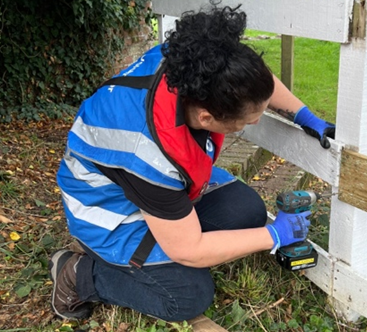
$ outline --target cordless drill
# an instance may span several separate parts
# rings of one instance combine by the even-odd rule
[[[305,241],[297,242],[293,244],[279,248],[276,253],[276,259],[281,266],[292,271],[301,270],[314,267],[317,265],[318,257],[318,253],[313,247],[311,243],[306,240]],[[276,199],[276,204],[279,209],[286,213],[290,213],[295,214],[310,210],[312,205],[323,196],[310,191],[290,191],[279,194]]]

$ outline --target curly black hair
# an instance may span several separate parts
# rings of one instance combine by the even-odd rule
[[[242,43],[240,38],[246,27],[246,14],[239,10],[239,6],[235,8],[226,7],[220,8],[214,4],[207,10],[202,9],[197,13],[190,11],[184,13],[180,20],[176,20],[176,28],[165,33],[165,42],[162,46],[162,52],[166,66],[166,79],[169,90],[177,93],[183,100],[186,105],[203,107],[211,113],[216,120],[226,121],[240,119],[246,112],[247,106],[260,104],[270,98],[274,89],[274,83],[272,73],[258,54],[248,46]]]

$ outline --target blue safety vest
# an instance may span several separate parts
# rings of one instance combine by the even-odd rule
[[[82,103],[68,136],[66,151],[57,175],[57,181],[60,188],[70,234],[104,260],[110,263],[125,266],[130,265],[129,261],[149,229],[138,207],[126,198],[123,189],[103,175],[94,164],[99,164],[107,167],[124,169],[152,184],[173,190],[187,190],[189,197],[193,200],[205,192],[234,181],[234,177],[224,170],[212,166],[214,154],[218,155],[219,148],[215,151],[216,134],[212,135],[207,151],[211,158],[201,150],[196,152],[194,160],[207,165],[197,174],[191,174],[184,157],[180,151],[167,153],[164,142],[167,131],[165,118],[167,114],[176,114],[176,95],[159,86],[164,85],[164,79],[157,74],[162,66],[161,46],[156,46],[141,57],[132,65],[119,73],[115,79],[123,78],[128,81],[137,77],[152,81],[153,88],[148,89],[135,83],[119,85],[112,79]],[[145,265],[172,262],[156,242],[155,242],[153,247],[145,261]],[[195,151],[191,136],[175,137],[177,132],[173,130],[168,138],[168,142],[184,141],[176,144],[187,144],[189,153]],[[187,127],[183,124],[180,128],[179,134],[186,133]],[[151,106],[147,105],[150,93]],[[156,113],[150,113],[154,107]],[[200,179],[199,187],[195,186]],[[164,128],[160,130],[161,122]]]

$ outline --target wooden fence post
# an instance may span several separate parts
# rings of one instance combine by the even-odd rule
[[[294,36],[282,35],[281,38],[281,80],[290,91],[293,91],[294,65]]]

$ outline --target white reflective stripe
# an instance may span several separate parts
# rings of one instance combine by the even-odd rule
[[[75,158],[71,156],[69,155],[71,154],[66,154],[64,158],[65,163],[70,171],[77,180],[80,180],[85,182],[91,186],[96,188],[97,187],[108,185],[113,183],[110,179],[105,176],[101,175],[97,173],[91,173]]]
[[[174,179],[182,181],[182,178],[177,170],[166,158],[162,153],[156,144],[140,132],[135,132],[119,129],[109,129],[88,125],[84,123],[81,117],[78,117],[75,122],[71,130],[75,134],[86,143],[94,147],[122,152],[135,153],[136,156],[160,172]]]
[[[139,220],[144,220],[144,218],[140,210],[139,210],[134,213],[130,215],[125,219],[124,219],[122,223],[125,224],[131,223],[136,221]]]
[[[138,220],[143,220],[143,218],[140,211],[137,212],[129,216],[119,214],[94,206],[91,207],[83,205],[82,203],[73,197],[61,190],[62,196],[66,205],[75,218],[83,220],[91,224],[107,229],[111,231],[115,229],[119,224],[124,223],[131,223]]]

